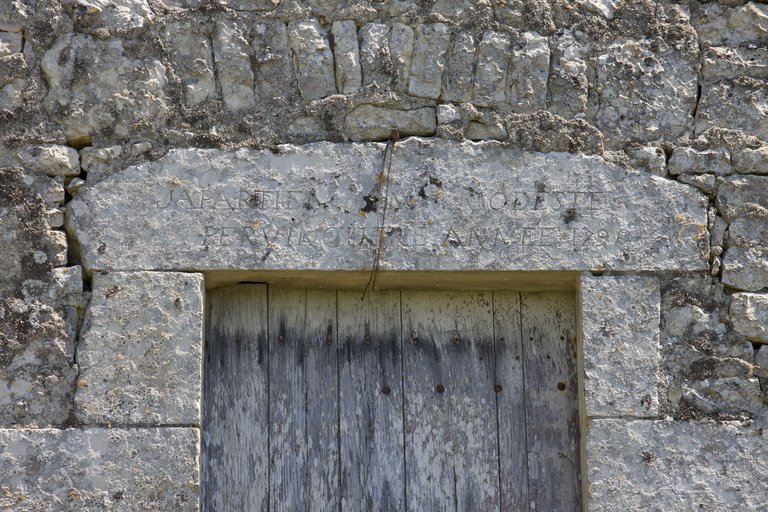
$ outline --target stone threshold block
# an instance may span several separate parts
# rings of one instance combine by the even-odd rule
[[[580,302],[582,306],[582,351],[584,359],[584,375],[585,413],[587,417],[657,417],[659,408],[658,387],[661,383],[660,366],[660,284],[656,277],[624,276],[595,277],[589,274],[583,274],[580,281]]]
[[[195,428],[147,428],[133,429],[86,428],[82,429],[0,429],[0,509],[18,512],[115,510],[146,511],[197,511],[199,507],[199,430]]]
[[[388,182],[380,176],[386,145],[375,143],[315,143],[302,146],[282,145],[274,151],[175,149],[158,161],[142,163],[113,174],[77,196],[68,207],[67,228],[80,243],[86,270],[215,270],[219,269],[310,270],[368,270],[378,242],[382,237],[381,270],[541,270],[708,271],[707,197],[692,187],[607,162],[600,157],[565,153],[538,153],[515,151],[497,142],[458,142],[410,137],[396,143]],[[382,236],[380,230],[385,200],[388,204]]]
[[[75,399],[75,413],[78,421],[87,425],[199,425],[202,373],[203,279],[201,274],[171,272],[113,272],[94,275],[91,302],[87,311],[77,356],[80,372]]]
[[[765,510],[765,475],[768,474],[768,440],[762,428],[734,423],[705,423],[691,422],[606,419],[590,421],[586,439],[586,463],[589,488],[585,493],[589,512],[625,510],[661,510],[671,512],[697,510],[725,512]]]

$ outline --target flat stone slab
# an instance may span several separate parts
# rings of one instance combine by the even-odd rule
[[[675,421],[618,420],[591,420],[586,447],[589,489],[585,496],[590,512],[626,510],[647,510],[686,511],[690,510],[729,511],[763,510],[766,502],[765,480],[759,477],[768,473],[768,443],[762,428],[731,423],[722,424]]]
[[[108,424],[120,426],[147,425],[200,425],[200,398],[202,386],[203,277],[199,274],[168,272],[112,272],[94,275],[91,298],[78,347],[78,362],[80,371],[75,399],[75,415],[79,422],[86,424]]]
[[[580,282],[583,334],[585,413],[588,417],[657,417],[659,407],[658,388],[661,382],[660,367],[660,286],[657,278],[641,276],[598,276],[584,275]]]
[[[122,510],[129,511],[198,511],[199,479],[198,461],[199,431],[195,428],[150,428],[134,429],[87,428],[83,429],[0,429],[0,509],[20,512]]]
[[[377,241],[382,233],[381,270],[706,270],[709,251],[706,224],[706,198],[692,187],[606,162],[600,157],[558,153],[527,153],[510,149],[497,142],[458,142],[412,138],[397,142],[390,173],[382,173],[386,145],[374,143],[344,144],[322,142],[303,146],[281,146],[273,150],[172,150],[159,161],[143,163],[120,171],[80,194],[69,206],[68,228],[82,246],[83,263],[87,270],[207,270],[222,269],[361,270],[372,267]],[[389,198],[386,217],[380,230],[385,194]]]

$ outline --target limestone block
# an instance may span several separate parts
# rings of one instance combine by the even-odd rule
[[[698,151],[692,148],[686,147],[679,147],[674,150],[668,163],[669,167],[669,173],[674,176],[686,173],[709,173],[717,175],[727,175],[732,173],[732,169],[729,152],[724,148],[719,147]]]
[[[760,510],[768,497],[763,481],[753,476],[768,472],[768,434],[755,426],[743,426],[739,423],[706,423],[675,421],[606,420],[591,420],[586,441],[588,491],[584,497],[591,512],[626,510],[653,510],[680,511],[693,509],[727,511]]]
[[[67,511],[116,510],[147,511],[153,510],[176,511],[197,511],[199,496],[199,472],[198,468],[199,432],[197,428],[152,428],[132,429],[109,428],[60,429],[0,429],[0,465],[4,468],[0,475],[0,505],[21,512],[48,510]]]
[[[460,102],[469,102],[472,96],[473,76],[475,65],[476,43],[475,37],[469,32],[463,31],[455,35],[446,56],[446,68],[443,77],[443,85],[441,97],[443,101]]]
[[[567,117],[583,114],[586,110],[588,97],[589,83],[587,76],[587,67],[581,45],[571,32],[567,32],[556,39],[555,51],[552,56],[552,71],[549,77],[548,87],[550,100],[548,110],[556,114]]]
[[[75,149],[65,146],[49,144],[43,145],[29,145],[22,147],[17,156],[22,166],[32,171],[37,171],[42,172],[50,176],[77,176],[80,172],[79,154]]]
[[[714,126],[737,130],[742,130],[762,140],[768,140],[768,117],[765,113],[768,105],[768,80],[763,80],[746,77],[741,77],[731,80],[726,80],[707,85],[702,90],[702,94],[696,118],[696,134]]]
[[[117,171],[120,166],[123,148],[119,145],[104,148],[86,147],[80,150],[80,156],[81,166],[88,174],[88,184],[94,184]]]
[[[737,151],[733,154],[732,159],[733,166],[735,171],[740,173],[764,175],[768,174],[768,146],[762,146],[756,149],[746,148]]]
[[[233,20],[222,20],[217,23],[212,43],[217,76],[221,89],[224,102],[228,109],[232,111],[238,111],[255,107],[254,84],[254,77],[249,50],[250,46],[245,37],[245,28]]]
[[[63,227],[64,221],[64,214],[62,208],[53,208],[46,210],[45,215],[47,224],[49,228],[58,228]]]
[[[735,330],[749,339],[756,342],[764,343],[768,343],[768,294],[762,293],[734,293],[731,298],[731,302],[729,311],[731,321]]]
[[[525,32],[515,43],[512,49],[507,76],[507,99],[514,112],[531,112],[546,108],[547,88],[549,69],[550,52],[547,38],[533,32]]]
[[[390,49],[389,32],[387,25],[380,23],[369,23],[360,28],[360,51],[362,79],[362,84],[366,86],[376,83],[382,88],[394,80],[392,60]],[[400,35],[408,35],[401,30]],[[410,63],[410,54],[406,57]],[[403,51],[409,51],[405,47]],[[406,39],[403,43],[408,43]]]
[[[116,272],[94,275],[91,299],[78,348],[80,374],[75,401],[76,418],[85,424],[136,425],[200,424],[203,302],[202,275],[168,272]]]
[[[209,98],[217,97],[214,75],[212,44],[208,37],[202,33],[197,25],[191,22],[171,22],[166,27],[165,34],[170,56],[176,71],[182,81],[186,105],[192,107],[197,105]]]
[[[124,32],[145,27],[155,18],[147,0],[63,0],[64,5],[69,4],[71,11],[74,15],[74,19],[84,31],[91,33],[98,29],[107,29],[119,32]]]
[[[723,257],[723,266],[722,277],[723,283],[735,288],[748,291],[757,291],[768,286],[768,223],[765,216],[756,218],[739,218],[730,223],[729,230],[729,239],[728,246]]]
[[[486,0],[437,0],[432,7],[431,12],[440,16],[460,23],[470,19],[488,19],[493,15],[493,11],[490,2]]]
[[[716,187],[716,177],[712,174],[686,174],[688,173],[678,175],[678,182],[688,184],[694,186],[707,195],[713,195]]]
[[[0,108],[11,110],[22,108],[23,103],[23,92],[27,84],[27,80],[20,78],[16,78],[6,85],[0,87]]]
[[[35,1],[30,0],[16,0],[9,2],[0,2],[0,30],[12,32],[20,33],[34,14]]]
[[[702,43],[708,46],[747,46],[751,43],[768,43],[768,5],[754,2],[749,2],[743,5],[733,8],[716,3],[706,3],[701,6],[692,20]]]
[[[415,41],[415,33],[412,27],[406,24],[399,22],[393,22],[389,37],[389,45],[391,61],[394,68],[395,76],[395,86],[396,90],[403,92],[407,90],[408,84],[409,72]]]
[[[150,56],[132,56],[127,53],[121,40],[117,39],[100,40],[84,34],[66,34],[57,38],[51,48],[46,51],[41,62],[41,69],[49,87],[48,93],[43,101],[43,106],[53,120],[61,123],[68,141],[71,145],[88,145],[95,133],[105,130],[119,137],[134,137],[141,129],[156,130],[164,126],[169,107],[163,90],[167,83],[166,68],[157,58]]]
[[[359,90],[362,84],[359,50],[356,25],[354,21],[350,20],[344,21],[337,21],[333,23],[332,30],[334,45],[334,53],[336,76],[336,87],[339,92],[343,94],[350,94]]]
[[[597,76],[595,87],[599,97],[599,107],[595,122],[605,135],[610,147],[623,146],[626,141],[649,141],[661,139],[674,139],[689,133],[693,120],[691,115],[697,99],[697,63],[689,61],[683,54],[660,39],[638,39],[618,38],[599,55],[596,62]]]
[[[257,95],[261,101],[292,95],[297,89],[296,82],[289,52],[287,26],[280,20],[260,20],[254,24],[254,37],[252,43],[254,54],[255,67],[254,69]]]
[[[654,174],[660,176],[666,176],[666,158],[664,150],[658,146],[631,145],[624,149],[632,165],[639,168],[645,169]]]
[[[173,7],[186,8],[195,9],[200,7],[208,2],[208,0],[161,0],[166,6]]]
[[[748,215],[756,211],[763,211],[768,209],[768,176],[735,176],[725,178],[718,187],[716,201],[718,210],[725,220],[730,223],[737,218]]]
[[[281,0],[216,0],[216,2],[229,7],[235,10],[242,11],[269,11],[273,10],[279,6]]]
[[[400,110],[370,105],[360,105],[346,116],[344,125],[346,134],[350,139],[359,141],[364,140],[385,140],[389,139],[392,128],[398,128],[401,136],[414,135],[433,135],[436,130],[436,112],[434,107],[427,107],[411,110]]]
[[[741,76],[745,76],[760,79],[768,79],[768,48],[763,47],[755,48],[727,47],[712,47],[706,49],[702,66],[702,78],[706,84],[722,80],[730,79]]]
[[[450,30],[448,26],[442,23],[433,23],[431,24],[419,24],[415,31],[415,41],[408,82],[408,93],[413,96],[437,99],[440,95],[442,84],[442,76],[445,65],[445,57],[450,41]]]
[[[442,125],[459,122],[462,120],[462,115],[460,111],[456,107],[451,105],[442,104],[437,106],[437,121],[439,125]]]
[[[708,271],[707,198],[694,188],[606,162],[601,157],[566,153],[526,153],[495,142],[475,143],[413,138],[399,140],[394,154],[381,269],[458,270],[586,270],[590,269]],[[70,233],[82,246],[83,267],[90,270],[146,269],[318,269],[359,270],[369,268],[378,231],[382,188],[377,179],[383,164],[384,144],[345,144],[325,142],[257,151],[173,150],[157,161],[136,164],[83,191],[68,204],[66,224]],[[368,106],[358,121],[390,113],[381,107]],[[383,123],[366,129],[386,130],[387,137],[391,124]],[[434,131],[436,112],[425,108]]]
[[[615,10],[625,4],[625,0],[577,0],[576,3],[584,9],[598,14],[607,19],[613,19]]]
[[[67,262],[67,252],[68,244],[65,232],[54,230],[48,231],[47,240],[47,249],[48,257],[53,266],[64,266]]]
[[[721,377],[713,376],[707,378],[687,381],[682,387],[682,401],[683,408],[716,417],[745,418],[760,414],[765,406],[758,379],[755,377],[747,378],[740,376],[726,376]]]
[[[472,140],[504,140],[509,136],[505,126],[501,123],[488,124],[474,121],[470,121],[467,125],[465,132],[465,138]]]
[[[326,33],[316,20],[311,21],[293,22],[288,24],[288,38],[289,46],[295,55],[296,69],[299,90],[305,99],[319,99],[336,93],[333,56],[328,41]]]
[[[5,57],[13,54],[22,52],[22,34],[17,32],[0,32],[0,57]]]
[[[660,288],[658,279],[649,277],[595,277],[583,274],[580,285],[582,310],[583,336],[585,412],[588,417],[624,416],[643,417],[657,417],[659,407],[658,388],[661,382],[659,341],[660,337]]]
[[[493,31],[486,31],[478,45],[476,69],[474,80],[474,104],[483,107],[498,106],[506,102],[506,87],[507,73],[510,57],[510,50],[512,43],[511,37],[507,34]]]

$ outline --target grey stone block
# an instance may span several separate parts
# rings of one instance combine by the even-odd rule
[[[626,510],[661,510],[670,512],[695,510],[730,511],[762,510],[768,500],[768,494],[763,480],[756,476],[768,473],[768,442],[762,428],[735,423],[705,423],[674,421],[623,420],[590,420],[586,441],[586,463],[589,486],[585,499],[590,512]]]
[[[755,341],[762,343],[768,343],[768,294],[764,293],[734,293],[731,298],[731,302],[729,310],[731,320],[735,330],[749,339]]]
[[[660,286],[657,278],[628,276],[616,277],[595,277],[583,274],[580,284],[582,311],[584,370],[585,414],[589,417],[657,417],[659,404],[658,389],[661,382],[660,369]]]
[[[76,512],[106,510],[137,511],[199,511],[199,472],[198,468],[199,432],[197,428],[144,428],[140,429],[86,428],[82,429],[0,429],[0,508],[21,512]]]
[[[92,296],[78,349],[79,378],[75,401],[75,413],[78,420],[86,424],[137,425],[197,425],[200,421],[203,303],[202,275],[168,272],[116,272],[94,275]]]
[[[556,153],[542,154],[516,151],[494,142],[471,143],[411,138],[397,143],[393,161],[381,269],[456,270],[584,270],[599,269],[644,270],[709,270],[706,198],[694,188],[605,162],[601,157]],[[160,160],[131,166],[79,194],[68,206],[67,226],[83,247],[84,267],[91,270],[146,269],[320,269],[357,270],[369,268],[377,237],[383,193],[380,177],[384,146],[380,144],[347,144],[317,143],[304,146],[281,146],[276,154],[268,150],[227,152],[214,150],[173,150]]]
[[[360,89],[362,83],[359,50],[355,21],[349,20],[344,21],[337,21],[333,23],[332,30],[334,45],[335,71],[336,87],[339,92],[343,94],[350,94],[355,92]]]
[[[450,40],[450,31],[447,25],[439,23],[419,24],[415,31],[415,41],[409,76],[408,93],[413,96],[437,99],[440,95],[442,86],[442,76],[445,66],[445,57]]]
[[[222,20],[217,22],[212,44],[217,76],[220,85],[224,103],[230,111],[236,111],[253,108],[256,104],[254,92],[254,76],[251,64],[250,47],[245,35],[247,31],[245,27],[233,20]]]
[[[326,32],[316,20],[288,23],[288,40],[289,46],[295,56],[297,81],[302,97],[312,100],[322,98],[336,93],[336,84],[333,55],[330,48]]]
[[[718,175],[727,175],[732,173],[732,168],[730,159],[730,155],[725,148],[715,148],[699,151],[692,148],[681,147],[675,149],[668,163],[669,167],[669,173],[674,176],[686,173],[693,173],[697,174],[708,173]]]
[[[724,179],[717,189],[716,205],[720,213],[727,222],[733,222],[736,218],[747,216],[753,213],[755,209],[755,205],[763,210],[768,210],[768,176],[732,176]]]
[[[436,109],[432,107],[427,107],[410,110],[401,110],[364,104],[357,107],[348,114],[345,119],[345,133],[350,139],[358,141],[371,140],[389,140],[392,128],[398,128],[401,136],[416,135],[433,135],[436,130]]]

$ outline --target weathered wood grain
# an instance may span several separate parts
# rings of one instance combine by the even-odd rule
[[[500,482],[500,511],[528,511],[527,493],[528,481],[526,434],[525,398],[522,353],[520,299],[520,292],[497,292],[493,292],[494,314],[494,333],[496,352],[496,372],[497,396]]]
[[[496,402],[494,390],[494,351],[491,294],[479,292],[450,292],[442,294],[422,292],[402,292],[404,347],[404,384],[406,444],[407,509],[424,511],[473,510],[499,510],[499,485],[496,419]]]
[[[202,509],[206,511],[268,511],[268,416],[267,411],[269,354],[267,348],[267,291],[265,285],[241,285],[216,289],[209,293],[210,314],[205,350],[204,394],[202,424]]]
[[[390,512],[405,510],[405,483],[404,470],[401,317],[399,292],[374,292],[366,294],[365,300],[361,301],[359,292],[340,292],[338,294],[339,374],[340,396],[341,482],[342,510],[350,512],[380,510]]]
[[[580,480],[577,381],[576,377],[575,304],[572,294],[552,292],[548,293],[521,293],[521,302],[527,433],[528,465],[528,498],[530,509],[550,511],[569,510],[580,510]]]
[[[270,510],[291,512],[315,510],[337,510],[339,505],[339,459],[336,321],[336,293],[332,291],[291,290],[269,287],[270,344]]]
[[[206,349],[203,422],[202,504],[205,511],[409,510],[430,511],[465,510],[522,511],[579,509],[579,445],[575,339],[575,302],[571,293],[469,292],[375,292],[361,302],[359,292],[310,291],[250,285],[211,289]]]

